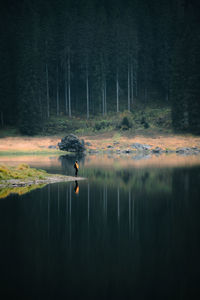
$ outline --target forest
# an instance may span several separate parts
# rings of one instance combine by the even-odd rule
[[[0,2],[0,32],[1,36],[0,51],[0,127],[13,126],[18,127],[22,134],[34,135],[41,131],[46,121],[52,116],[66,116],[69,121],[72,116],[78,116],[86,120],[97,115],[105,116],[111,112],[121,112],[126,110],[134,113],[139,102],[143,108],[153,103],[166,107],[170,107],[173,128],[175,132],[188,132],[196,134],[200,133],[200,15],[200,2],[193,0],[86,0],[27,0],[19,1],[9,0]]]

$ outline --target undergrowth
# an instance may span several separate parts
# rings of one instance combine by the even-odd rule
[[[172,130],[171,119],[171,112],[170,108],[155,108],[148,107],[144,108],[138,108],[130,112],[126,111],[118,113],[109,113],[103,116],[100,114],[92,117],[88,120],[80,117],[72,117],[62,116],[58,117],[54,116],[49,119],[44,126],[42,135],[68,134],[72,132],[78,135],[93,135],[101,133],[114,131],[121,132],[128,131],[136,133],[142,130],[146,131],[150,130],[161,130],[168,131]]]

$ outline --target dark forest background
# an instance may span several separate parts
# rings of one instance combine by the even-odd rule
[[[87,118],[99,114],[105,115],[112,111],[134,110],[136,101],[145,106],[153,102],[158,102],[162,105],[170,106],[172,113],[172,123],[175,130],[196,133],[200,133],[200,2],[192,0],[89,0],[37,0],[11,1],[1,1],[0,18],[0,32],[1,36],[0,51],[0,116],[1,126],[13,125],[19,128],[23,134],[32,134],[40,132],[44,122],[52,115],[65,115],[69,118],[74,115],[79,115]]]

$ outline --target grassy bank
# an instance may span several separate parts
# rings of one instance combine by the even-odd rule
[[[33,168],[31,168],[27,165],[26,164],[22,164],[16,167],[11,167],[0,165],[0,199],[9,196],[11,193],[14,194],[22,195],[31,191],[37,188],[41,188],[45,186],[45,184],[34,184],[21,186],[17,186],[11,187],[10,184],[10,180],[19,180],[24,182],[24,181],[40,179],[45,179],[47,175],[47,173],[43,170],[37,170]]]
[[[67,176],[55,174],[49,174],[45,171],[40,169],[31,168],[25,164],[21,164],[15,167],[0,165],[0,198],[4,198],[13,193],[21,195],[31,191],[37,188],[44,187],[46,184],[58,182],[65,182],[77,180],[82,180],[85,178]]]
[[[21,164],[16,167],[11,167],[0,165],[0,183],[3,181],[7,180],[16,179],[21,179],[26,180],[31,178],[32,179],[45,179],[48,175],[46,172],[46,171],[38,169],[31,168],[26,164]]]

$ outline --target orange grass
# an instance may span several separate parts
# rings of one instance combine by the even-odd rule
[[[131,144],[136,142],[144,144],[148,144],[154,147],[160,147],[163,149],[169,149],[174,150],[178,147],[200,147],[200,137],[175,135],[165,136],[159,135],[161,136],[151,137],[140,136],[128,137],[122,136],[116,139],[120,144],[115,146],[116,149],[126,148],[130,146]],[[60,141],[61,137],[54,136],[56,137],[8,137],[0,139],[0,153],[4,151],[20,151],[24,152],[33,151],[42,151],[47,150],[50,145],[56,145]],[[113,141],[115,140],[115,136],[110,134],[104,134],[96,136],[85,136],[81,137],[86,141],[84,142],[89,142],[93,145],[86,148],[92,149],[106,149],[108,145],[113,145]]]

